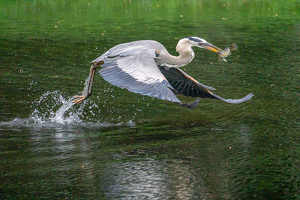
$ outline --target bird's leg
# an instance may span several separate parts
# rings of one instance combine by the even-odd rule
[[[79,104],[83,102],[86,99],[92,94],[92,89],[94,81],[94,77],[95,73],[97,67],[99,67],[103,64],[105,63],[102,61],[100,62],[95,63],[91,66],[89,76],[87,82],[87,87],[85,91],[84,90],[85,94],[79,96],[75,96],[75,100],[71,102],[74,104],[73,105]]]
[[[184,106],[190,109],[195,107],[196,106],[197,106],[201,99],[202,98],[199,98],[194,101],[189,103],[179,103],[179,105]]]

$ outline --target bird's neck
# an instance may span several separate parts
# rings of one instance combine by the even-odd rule
[[[171,55],[168,56],[168,59],[166,59],[166,66],[169,67],[182,67],[186,65],[192,61],[194,57],[194,52],[190,47],[190,49],[183,51],[177,51],[179,52],[179,56],[175,56]]]

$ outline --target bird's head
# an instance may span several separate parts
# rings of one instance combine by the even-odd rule
[[[180,40],[177,45],[176,50],[178,52],[184,48],[198,47],[207,49],[208,50],[215,52],[217,52],[221,51],[221,49],[211,44],[205,40],[201,38],[197,37],[187,37]]]

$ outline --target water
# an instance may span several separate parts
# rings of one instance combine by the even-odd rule
[[[43,1],[2,2],[0,9],[1,26],[0,33],[0,126],[1,172],[0,191],[1,199],[55,199],[60,198],[131,199],[300,199],[299,93],[299,41],[300,25],[299,2],[295,1],[150,1],[82,1],[73,2]],[[116,44],[141,39],[154,39],[164,44],[171,54],[176,55],[175,47],[179,39],[187,36],[198,36],[223,49],[234,41],[240,47],[224,62],[219,62],[213,53],[195,48],[195,59],[185,68],[186,72],[202,83],[216,88],[215,93],[225,98],[241,98],[250,93],[255,95],[250,101],[234,105],[215,100],[202,99],[197,107],[191,110],[160,100],[131,93],[108,84],[97,74],[92,96],[82,104],[71,107],[71,101],[84,87],[89,71],[89,62]],[[184,102],[189,102],[194,98],[179,97]]]

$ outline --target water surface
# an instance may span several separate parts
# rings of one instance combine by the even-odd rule
[[[0,9],[1,26],[0,33],[0,127],[1,171],[0,192],[3,199],[93,198],[100,199],[289,199],[297,199],[300,195],[299,95],[300,5],[297,1],[158,1],[66,1],[2,1]],[[89,62],[116,44],[143,39],[159,40],[174,56],[177,40],[187,36],[198,36],[223,49],[234,41],[240,48],[230,56],[227,63],[218,61],[213,53],[195,48],[195,60],[183,69],[202,83],[216,88],[215,93],[225,98],[240,98],[252,92],[255,96],[250,101],[234,105],[215,100],[203,99],[197,107],[191,110],[158,99],[142,96],[110,85],[97,74],[92,96],[84,103],[70,109],[67,105],[70,98],[83,89],[89,70]],[[184,101],[192,101],[192,98],[179,97]]]

